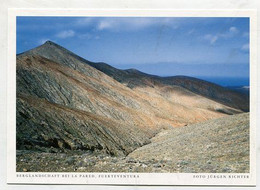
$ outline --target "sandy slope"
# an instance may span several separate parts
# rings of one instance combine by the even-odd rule
[[[172,166],[177,172],[249,172],[249,113],[244,114],[240,114],[232,116],[229,116],[196,124],[164,131],[160,133],[152,139],[152,143],[149,144],[137,149],[128,156],[138,160],[143,160],[152,159],[160,161],[161,160],[175,160]]]

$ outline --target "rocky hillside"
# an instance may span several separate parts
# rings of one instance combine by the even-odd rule
[[[43,45],[17,56],[17,150],[51,151],[55,152],[71,150],[98,151],[112,155],[127,155],[137,148],[149,143],[151,138],[161,130],[186,125],[224,116],[228,114],[234,114],[244,112],[240,106],[245,100],[238,102],[237,96],[225,96],[229,93],[221,95],[233,103],[228,106],[221,103],[217,99],[196,92],[201,85],[191,86],[192,82],[188,83],[192,88],[163,81],[158,77],[145,74],[135,70],[118,70],[105,64],[89,62],[53,42],[48,41]],[[126,74],[133,76],[125,78]],[[223,88],[217,86],[215,90]]]
[[[199,172],[215,172],[220,173],[231,172],[238,173],[249,172],[249,141],[250,137],[249,128],[249,113],[239,114],[233,116],[229,116],[196,124],[190,125],[185,127],[181,127],[170,130],[163,131],[153,138],[151,143],[140,148],[131,153],[129,157],[139,160],[147,160],[147,158],[158,161],[163,160],[167,161],[171,160],[175,160],[171,167],[170,171],[175,172],[184,172],[188,173]]]
[[[117,69],[105,63],[95,63],[84,59],[80,57],[68,50],[48,40],[45,44],[29,51],[24,54],[31,54],[40,55],[44,57],[63,64],[80,71],[84,71],[85,72],[83,64],[86,64],[91,66],[120,82],[131,88],[140,87],[150,87],[154,88],[158,86],[177,86],[182,87],[190,91],[203,96],[207,98],[233,108],[241,110],[246,112],[249,111],[249,97],[242,93],[225,88],[210,82],[209,82],[191,77],[184,76],[162,77],[147,74],[139,71],[135,69],[131,69],[123,70]]]
[[[222,87],[213,83],[202,80],[196,78],[184,76],[162,77],[147,74],[134,69],[121,70],[104,63],[93,63],[87,63],[94,67],[112,77],[116,80],[126,85],[131,88],[141,88],[145,87],[156,88],[162,86],[170,86],[174,87],[175,86],[182,87],[190,91],[212,100],[228,106],[234,108],[239,109],[246,112],[249,111],[249,98],[246,94],[235,91],[228,88]]]
[[[69,151],[64,153],[55,152],[55,149],[45,153],[26,150],[21,150],[17,151],[17,171],[29,171],[33,172],[37,171],[46,172],[70,172],[74,171],[81,172],[146,172],[197,173],[249,173],[249,113],[244,114],[239,114],[232,116],[228,116],[213,120],[172,129],[164,130],[151,139],[151,143],[138,148],[127,156],[113,156],[99,152],[86,150],[74,152]]]

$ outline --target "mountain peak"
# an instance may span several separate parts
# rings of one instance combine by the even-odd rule
[[[43,44],[41,45],[44,46],[50,46],[61,47],[61,46],[52,41],[48,40]]]
[[[46,58],[51,59],[55,58],[53,57],[63,56],[65,54],[71,53],[66,49],[52,41],[48,40],[41,45],[30,50],[26,51],[20,54],[23,55],[39,55]],[[58,51],[54,51],[55,48]],[[56,53],[59,52],[58,54]]]
[[[52,41],[48,40],[43,44],[45,44],[54,45],[52,44],[58,45]]]
[[[77,55],[70,51],[58,44],[52,41],[48,40],[46,42],[41,45],[26,52],[25,53],[40,55],[41,56],[50,59],[58,61],[54,58],[61,57],[65,57],[70,55],[78,57]],[[55,52],[54,50],[55,48]]]

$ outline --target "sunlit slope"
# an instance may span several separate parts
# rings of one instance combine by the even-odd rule
[[[140,78],[140,83],[145,84],[132,88],[124,82],[119,81],[92,66],[94,64],[83,59],[58,45],[51,42],[48,42],[43,45],[17,56],[17,145],[18,149],[28,149],[52,146],[58,149],[81,149],[100,150],[108,152],[112,154],[127,154],[136,148],[148,143],[150,138],[157,134],[160,130],[199,122],[215,118],[221,117],[227,114],[232,114],[241,112],[241,110],[226,106],[180,86],[158,83],[153,86],[146,84],[148,82]]]

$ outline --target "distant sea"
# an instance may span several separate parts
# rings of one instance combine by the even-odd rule
[[[200,77],[194,77],[197,78],[211,82],[225,87],[230,86],[247,86],[251,85],[249,83],[249,78],[245,77],[202,77],[198,76]]]

